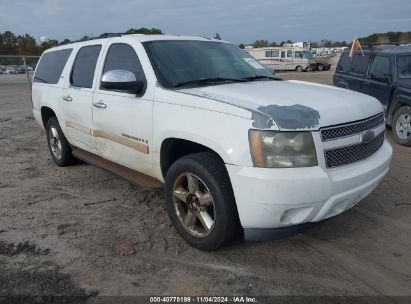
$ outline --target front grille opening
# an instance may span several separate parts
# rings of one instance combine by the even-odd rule
[[[384,123],[384,113],[381,113],[363,120],[343,125],[325,128],[321,129],[321,135],[322,141],[325,141],[339,138],[344,137],[363,132],[363,131],[373,129],[378,126]]]
[[[326,166],[329,168],[340,166],[356,162],[367,158],[377,151],[382,145],[384,141],[384,132],[375,137],[372,141],[368,143],[364,143],[333,149],[327,150],[324,152],[325,156]]]

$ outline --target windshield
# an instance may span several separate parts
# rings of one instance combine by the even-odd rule
[[[398,77],[401,79],[411,79],[411,55],[408,55],[404,56],[398,56],[397,62],[398,72]]]
[[[196,41],[174,40],[172,41],[151,41],[143,43],[159,82],[164,88],[178,88],[186,86],[214,85],[222,83],[258,80],[265,80],[274,77],[271,73],[257,61],[245,52],[236,46],[228,43],[209,41]]]
[[[309,51],[303,51],[303,58],[308,59],[313,59],[313,54]]]

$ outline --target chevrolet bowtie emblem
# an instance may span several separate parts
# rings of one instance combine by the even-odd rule
[[[368,131],[364,131],[361,135],[361,142],[364,143],[368,143],[373,140],[375,136],[375,132],[371,130],[366,130]]]

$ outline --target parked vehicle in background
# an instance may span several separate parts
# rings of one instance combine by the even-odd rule
[[[317,71],[329,70],[331,67],[330,61],[328,57],[315,57],[309,49],[310,48],[290,44],[283,47],[277,47],[255,48],[246,47],[244,50],[265,66],[275,71],[295,71],[299,72],[306,71]]]
[[[379,45],[365,45],[362,52],[360,51],[356,52],[353,58],[349,58],[349,49],[345,50],[341,56],[334,75],[333,80],[334,85],[340,87],[357,91],[370,95],[378,99],[383,105],[385,109],[386,123],[392,127],[395,140],[402,145],[411,146],[411,46]]]
[[[16,67],[12,66],[7,66],[5,70],[5,74],[16,74],[18,73]]]
[[[251,48],[246,48],[244,50],[265,66],[270,67],[276,71],[296,71],[301,72],[311,68],[314,62],[314,58],[308,48],[301,47],[290,45],[291,46],[277,47]]]
[[[215,250],[243,233],[246,239],[266,240],[296,228],[291,226],[320,221],[337,215],[353,207],[377,186],[389,169],[393,149],[385,138],[383,106],[373,97],[328,86],[297,81],[283,81],[275,77],[257,61],[238,47],[225,41],[195,37],[163,35],[126,35],[117,37],[68,44],[47,50],[42,56],[34,74],[32,90],[33,112],[36,121],[45,129],[51,158],[59,166],[73,165],[74,157],[99,165],[146,187],[164,187],[167,211],[176,230],[191,245],[204,250]]]
[[[25,74],[26,72],[26,67],[23,65],[21,65],[16,68],[18,69],[16,69],[18,74]]]
[[[0,74],[6,73],[5,72],[5,66],[4,65],[0,65]]]

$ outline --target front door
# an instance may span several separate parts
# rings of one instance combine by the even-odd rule
[[[98,87],[93,97],[93,134],[97,150],[99,155],[106,159],[138,171],[147,173],[152,168],[152,122],[153,96],[148,90],[140,96],[130,93],[103,89]],[[119,70],[128,71],[134,73],[137,80],[142,80],[146,77],[134,47],[128,44],[112,42],[109,46],[105,60],[99,75],[98,80],[106,71]]]
[[[93,83],[96,66],[101,49],[101,45],[89,45],[79,49],[76,56],[72,70],[70,75],[69,84],[63,91],[64,124],[71,144],[91,152],[95,152],[94,145],[94,141],[92,137],[92,111]]]

